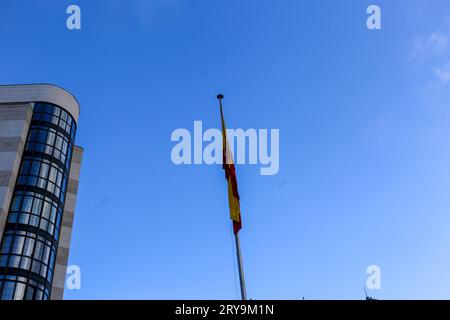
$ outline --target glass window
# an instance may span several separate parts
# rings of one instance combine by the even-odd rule
[[[21,261],[20,268],[25,270],[29,270],[31,265],[31,259],[26,257],[22,257]]]
[[[43,178],[38,178],[38,181],[36,186],[42,189],[45,189],[46,188],[47,180]]]
[[[15,255],[11,255],[9,261],[8,266],[12,268],[18,268],[20,264],[20,256]]]
[[[39,216],[33,215],[31,215],[29,221],[29,223],[28,224],[33,226],[36,227],[39,225]]]
[[[33,199],[32,197],[26,196],[24,199],[22,207],[22,211],[25,212],[31,212],[32,205]]]
[[[41,154],[44,150],[45,145],[40,143],[36,143],[34,147],[34,150],[37,152],[41,152]]]
[[[55,148],[58,148],[56,149],[61,150],[62,148],[63,143],[63,139],[61,135],[59,133],[56,139]]]
[[[19,223],[22,224],[28,224],[29,219],[30,215],[25,213],[21,213],[23,214],[20,214],[19,219]]]
[[[12,240],[12,236],[10,235],[6,235],[3,240],[2,245],[0,251],[2,253],[8,253],[10,251]]]
[[[40,273],[41,263],[41,262],[37,260],[33,260],[32,263],[31,271],[38,274]]]
[[[46,163],[42,163],[40,173],[40,177],[41,177],[45,179],[47,178],[49,170],[49,165]]]
[[[41,199],[35,198],[33,203],[32,212],[33,213],[37,215],[39,215],[41,212],[43,200]]]
[[[22,197],[17,195],[15,196],[14,197],[12,201],[11,207],[11,211],[19,211],[21,200],[22,202]]]
[[[46,142],[47,138],[47,131],[45,130],[40,130],[37,136],[37,142],[44,143]]]
[[[4,254],[1,254],[0,257],[0,267],[6,267],[8,258],[8,255]]]
[[[27,286],[25,294],[25,300],[32,300],[34,297],[34,291],[35,289],[31,286]]]
[[[49,181],[54,182],[52,183],[56,182],[57,173],[57,169],[55,167],[51,167],[49,177],[48,176]]]
[[[41,242],[39,240],[36,244],[33,257],[35,257],[33,258],[41,261],[44,248],[44,244]]]
[[[16,223],[18,218],[18,214],[16,213],[10,213],[8,217],[8,223]]]
[[[28,184],[32,186],[36,186],[37,184],[37,179],[38,181],[37,177],[33,176],[29,176],[27,181],[27,185]]]
[[[53,114],[55,117],[59,117],[61,112],[61,109],[59,108],[53,108]]]
[[[53,110],[53,106],[49,104],[43,104],[45,105],[44,110],[45,113],[52,114]]]
[[[22,254],[22,251],[24,243],[25,238],[19,236],[18,238],[16,235],[15,240],[13,246],[12,253],[15,254]]]
[[[16,286],[14,296],[14,300],[23,300],[25,292],[26,286],[26,284],[22,283],[17,283]]]
[[[44,279],[39,278],[23,277],[19,280],[17,276],[7,273],[0,276],[0,283],[11,283],[0,292],[0,297],[19,299],[49,299],[50,288],[48,284],[52,281],[61,225],[61,219],[64,206],[70,162],[72,157],[73,141],[75,137],[76,125],[70,115],[57,106],[45,103],[35,103],[33,117],[17,181],[20,189],[25,188],[26,192],[15,190],[8,215],[6,226],[0,248],[0,266],[12,266],[31,273],[40,274]],[[42,231],[48,232],[44,238]],[[34,189],[27,186],[38,187]]]
[[[36,290],[35,299],[38,300],[42,300],[43,296],[43,290]]]
[[[68,115],[66,111],[62,110],[61,111],[61,118],[64,122],[65,121],[68,119]]]
[[[16,283],[7,281],[4,285],[2,297],[2,300],[12,300],[14,291],[15,284]]]
[[[28,141],[31,142],[32,142],[36,141],[38,133],[38,130],[36,129],[31,129],[30,132]]]
[[[31,165],[30,175],[38,176],[39,174],[40,166],[40,162],[34,161],[33,161]]]
[[[19,185],[23,185],[26,184],[27,179],[26,176],[19,176],[18,183]]]
[[[20,169],[20,174],[27,174],[29,169],[30,163],[28,160],[24,160],[22,163],[21,170]]]
[[[48,220],[42,219],[41,218],[40,224],[40,228],[43,230],[47,231],[48,227]]]
[[[34,245],[35,240],[31,238],[26,238],[26,240],[24,246],[23,255],[29,257],[31,257],[33,251]]]

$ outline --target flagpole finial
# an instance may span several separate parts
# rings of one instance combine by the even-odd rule
[[[224,97],[224,95],[222,94],[218,94],[217,97],[217,99],[222,100]]]

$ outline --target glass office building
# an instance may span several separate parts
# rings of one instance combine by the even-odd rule
[[[61,88],[50,85],[27,85],[23,86],[0,86],[0,191],[0,274],[0,300],[39,300],[62,299],[68,258],[81,159],[83,149],[74,145],[79,109],[78,101],[69,93]]]

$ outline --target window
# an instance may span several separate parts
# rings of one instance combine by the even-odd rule
[[[32,251],[33,251],[34,243],[34,239],[30,238],[27,238],[25,242],[23,253],[24,256],[31,257]]]
[[[14,296],[14,300],[23,300],[24,294],[25,294],[26,284],[22,283],[17,283],[16,286]]]
[[[0,253],[9,253],[12,241],[12,236],[10,235],[5,235],[1,248]]]
[[[14,282],[7,281],[4,285],[2,296],[1,295],[2,300],[11,300],[13,296],[15,284]]]
[[[22,212],[31,212],[33,198],[31,197],[26,196],[23,201],[22,208]]]
[[[22,251],[25,238],[23,237],[16,237],[13,245],[12,252],[10,253],[14,254],[18,254],[18,255],[22,254]]]
[[[57,249],[59,238],[71,159],[76,129],[76,125],[72,118],[67,112],[56,106],[45,103],[35,103],[28,136],[25,146],[16,186],[11,203],[3,238],[0,243],[0,299],[48,299],[50,295],[51,285],[53,278]],[[23,270],[29,277],[16,277],[17,268]]]

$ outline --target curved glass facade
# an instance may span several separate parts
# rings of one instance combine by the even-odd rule
[[[76,124],[72,116],[58,106],[45,103],[35,103],[33,110],[33,115],[9,212],[2,241],[0,245],[0,300],[47,300],[50,296],[65,200],[76,129]]]

